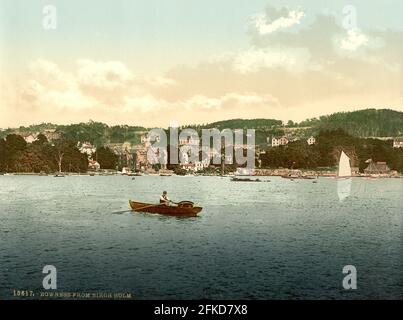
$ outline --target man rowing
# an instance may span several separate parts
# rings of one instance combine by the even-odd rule
[[[163,193],[160,197],[160,204],[164,204],[168,206],[169,205],[171,201],[168,197],[167,195],[167,191],[163,191]]]

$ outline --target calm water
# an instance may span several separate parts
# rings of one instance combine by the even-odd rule
[[[0,176],[0,299],[12,298],[11,289],[42,290],[43,265],[51,264],[58,268],[58,291],[113,292],[129,292],[139,299],[167,298],[188,299],[206,298],[215,299],[275,299],[340,298],[345,299],[368,298],[403,298],[403,179],[353,179],[350,196],[340,202],[336,179],[320,178],[317,183],[307,180],[291,180],[269,177],[263,179],[271,182],[253,183],[237,183],[221,177],[166,177],[152,176],[136,177],[134,181],[129,177],[68,177],[64,178],[42,177]],[[128,198],[148,202],[157,202],[162,190],[167,190],[171,199],[178,201],[188,199],[202,205],[204,208],[199,218],[179,218],[126,212]],[[350,264],[356,266],[358,273],[358,289],[353,291],[342,290],[342,267]]]

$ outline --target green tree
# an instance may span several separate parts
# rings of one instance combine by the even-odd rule
[[[66,140],[60,139],[55,142],[53,149],[53,158],[56,163],[58,167],[59,171],[66,172],[86,172],[88,169],[88,160],[86,155],[81,153],[78,149],[76,141],[70,140]]]
[[[108,148],[104,147],[99,147],[101,148],[98,148],[94,156],[96,158],[102,169],[115,169],[117,165],[118,161],[118,157]]]
[[[4,139],[0,139],[0,172],[3,172],[7,171],[7,156],[6,158],[7,148],[6,143]]]
[[[48,143],[48,140],[46,136],[42,134],[40,134],[37,136],[37,140],[32,143],[34,145],[43,145]]]

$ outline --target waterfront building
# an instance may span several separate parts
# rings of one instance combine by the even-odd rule
[[[88,169],[91,170],[95,171],[99,171],[101,167],[99,163],[97,161],[90,159],[88,161]]]
[[[379,162],[381,161],[376,162],[376,163],[371,160],[369,160],[369,165],[364,169],[364,173],[367,174],[389,174],[391,171],[386,162]]]
[[[196,165],[195,167],[195,163],[185,163],[187,164],[182,164],[181,167],[182,169],[191,171],[195,171]]]

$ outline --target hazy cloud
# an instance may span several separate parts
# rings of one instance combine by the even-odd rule
[[[2,126],[13,123],[26,124],[45,121],[62,122],[86,121],[90,118],[111,123],[131,123],[168,126],[170,120],[177,120],[181,123],[198,123],[230,118],[255,118],[259,117],[301,120],[305,118],[336,111],[370,107],[386,107],[403,110],[403,30],[357,28],[345,29],[342,25],[342,15],[319,14],[304,20],[305,12],[297,8],[292,9],[267,7],[265,11],[252,17],[248,24],[250,40],[244,47],[218,54],[192,66],[180,65],[157,75],[141,75],[121,61],[100,61],[88,59],[79,59],[74,66],[69,68],[45,59],[34,61],[27,67],[27,74],[13,81],[0,76],[1,93]]]
[[[297,24],[300,24],[301,19],[305,16],[304,12],[296,10],[289,10],[285,8],[277,9],[273,7],[268,6],[265,13],[261,13],[256,15],[251,18],[252,23],[257,30],[261,35],[268,34],[272,33],[278,30],[289,28]]]
[[[341,40],[341,48],[345,50],[351,51],[355,51],[356,50],[360,47],[367,44],[368,42],[368,37],[357,29],[352,29],[347,31],[347,37]]]
[[[311,64],[310,54],[308,50],[304,48],[285,48],[281,47],[261,48],[252,47],[248,49],[234,54],[232,58],[233,69],[238,72],[242,73],[255,72],[267,68],[267,69],[274,68],[283,68],[289,72],[299,72],[313,66]]]
[[[180,84],[177,89],[170,92],[171,97],[182,95],[190,96],[195,94],[212,95],[224,95],[228,92],[253,91],[260,95],[269,94],[275,97],[282,108],[292,108],[303,107],[307,117],[310,113],[309,104],[316,105],[323,103],[323,113],[329,105],[329,110],[336,110],[332,100],[342,104],[340,108],[351,106],[351,102],[361,101],[357,107],[390,107],[402,109],[402,83],[403,31],[346,29],[341,26],[342,17],[320,14],[308,23],[299,25],[298,30],[284,29],[280,32],[262,32],[258,27],[251,30],[251,45],[243,50],[228,52],[195,67],[181,67],[171,70],[168,74]],[[287,16],[290,10],[269,7],[264,14],[270,22],[282,16]],[[367,92],[371,92],[371,98]]]
[[[9,105],[18,105],[18,109],[21,115],[19,119],[20,123],[30,123],[35,120],[41,122],[44,118],[57,122],[63,120],[78,121],[77,118],[82,117],[81,121],[86,121],[94,115],[109,123],[114,121],[121,122],[130,122],[132,118],[146,125],[156,125],[167,126],[172,119],[178,119],[185,123],[195,115],[198,120],[221,119],[224,114],[243,114],[247,116],[248,112],[256,112],[268,106],[278,106],[278,101],[269,94],[260,95],[253,92],[231,92],[221,95],[205,95],[196,93],[188,97],[179,95],[176,99],[166,99],[155,90],[170,91],[171,86],[176,87],[178,83],[167,76],[149,77],[136,76],[124,63],[113,61],[105,62],[86,60],[78,60],[76,69],[72,73],[65,71],[52,61],[38,60],[30,64],[28,78],[18,86],[14,87],[15,92],[6,98],[3,94],[2,102]]]

